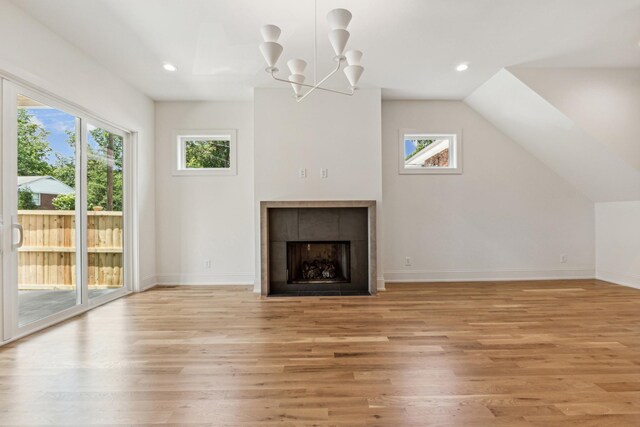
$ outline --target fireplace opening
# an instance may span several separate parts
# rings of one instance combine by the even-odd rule
[[[307,283],[311,284],[326,283],[347,283],[351,281],[350,262],[350,241],[288,241],[287,246],[287,284],[302,284]]]

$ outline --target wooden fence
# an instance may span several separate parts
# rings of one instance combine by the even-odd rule
[[[76,270],[76,223],[74,211],[43,210],[19,210],[18,219],[24,230],[24,244],[19,250],[19,289],[74,289],[77,283]],[[88,253],[88,285],[90,289],[118,288],[123,286],[123,253],[122,212],[90,211],[88,215],[87,227]]]

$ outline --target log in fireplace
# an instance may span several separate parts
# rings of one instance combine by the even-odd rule
[[[292,284],[297,283],[301,284],[322,283],[348,283],[351,279],[350,256],[350,241],[288,241],[287,246],[287,283]]]

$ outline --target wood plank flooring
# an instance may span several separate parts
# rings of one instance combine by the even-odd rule
[[[188,287],[160,288],[121,299],[30,337],[0,348],[0,425],[263,426],[640,426],[640,291],[593,280],[567,281],[393,285],[375,297],[327,297],[262,299],[244,287]]]

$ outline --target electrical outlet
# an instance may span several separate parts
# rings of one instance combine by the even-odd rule
[[[563,263],[567,263],[567,256],[565,254],[561,254],[563,255],[560,255],[560,262]]]
[[[210,268],[212,267],[212,263],[210,259],[205,259],[204,262],[204,267],[206,268]]]
[[[300,168],[299,171],[299,177],[302,178],[306,178],[307,174],[306,172],[306,168]]]
[[[321,168],[320,174],[321,178],[327,178],[328,176],[328,169],[326,168]]]
[[[405,266],[409,266],[413,265],[411,263],[411,259],[410,257],[406,257],[405,260]]]

